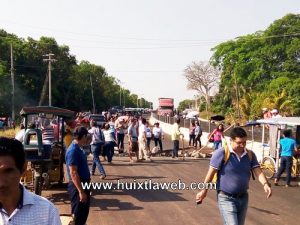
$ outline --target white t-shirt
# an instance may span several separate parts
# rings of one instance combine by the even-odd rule
[[[148,138],[152,138],[152,132],[150,127],[147,127],[145,126],[146,137]]]
[[[112,130],[110,129],[106,130],[103,130],[104,138],[105,138],[105,142],[111,142],[115,141]]]
[[[138,138],[141,139],[144,137],[144,132],[145,134],[146,130],[145,128],[146,128],[144,124],[141,124],[139,127],[139,134]]]
[[[161,138],[163,134],[162,128],[160,127],[155,127],[154,126],[153,131],[154,138]]]
[[[102,136],[100,128],[96,127],[93,127],[88,131],[91,135],[92,133],[92,140],[91,144],[97,144],[102,142],[103,141],[105,140],[101,140],[101,136]]]

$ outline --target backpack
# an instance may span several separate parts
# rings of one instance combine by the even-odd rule
[[[223,161],[222,166],[226,165],[226,164],[228,161],[230,157],[230,152],[229,148],[226,143],[224,146],[224,157]],[[249,157],[250,161],[252,161],[253,157],[253,152],[250,150],[246,149],[248,157]],[[218,174],[220,170],[218,170],[214,175],[214,176],[211,182],[214,183],[216,183],[218,178]],[[255,177],[252,169],[249,171],[251,171],[251,175],[253,180],[255,180]]]

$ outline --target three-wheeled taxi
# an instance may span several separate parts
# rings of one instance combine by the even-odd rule
[[[278,170],[280,157],[280,146],[279,142],[282,135],[282,130],[287,129],[291,129],[293,132],[293,138],[295,138],[298,145],[300,144],[300,117],[281,117],[279,118],[274,118],[257,120],[258,123],[263,125],[262,138],[262,144],[263,148],[262,155],[261,167],[263,171],[267,178],[272,178]],[[292,177],[300,177],[300,161],[299,156],[295,155],[293,158]],[[270,132],[265,132],[266,127]],[[265,133],[269,133],[268,137],[266,137]]]
[[[32,188],[36,194],[41,195],[42,189],[47,189],[51,183],[62,183],[64,178],[64,171],[63,166],[65,151],[64,142],[63,144],[65,120],[73,120],[75,116],[75,112],[70,110],[49,106],[38,106],[34,107],[23,107],[20,114],[24,118],[25,132],[23,140],[23,144],[26,154],[26,159],[28,163],[27,170],[23,178],[22,179],[26,186]],[[31,123],[30,128],[28,128]]]

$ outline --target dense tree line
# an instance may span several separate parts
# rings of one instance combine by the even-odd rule
[[[275,108],[279,109],[280,114],[288,116],[300,116],[300,14],[288,14],[282,18],[273,22],[265,31],[261,31],[234,39],[220,44],[213,48],[213,55],[210,61],[212,65],[221,71],[221,74],[218,93],[213,99],[211,110],[215,113],[220,113],[233,120],[237,119],[248,120],[255,119],[261,117],[261,108],[266,107],[270,109]]]
[[[289,14],[281,19],[274,21],[265,31],[261,31],[248,35],[240,37],[234,40],[225,42],[220,44],[213,49],[214,53],[211,59],[211,63],[222,70],[221,79],[219,90],[213,105],[215,111],[235,116],[238,111],[241,117],[248,119],[253,119],[261,116],[261,107],[275,108],[279,109],[282,115],[300,115],[300,15]]]
[[[126,107],[135,107],[138,96],[125,89],[121,89],[118,81],[115,77],[108,75],[104,67],[92,64],[87,61],[77,62],[75,56],[71,55],[69,47],[65,45],[59,46],[54,38],[42,37],[38,40],[30,38],[24,39],[8,33],[4,30],[0,30],[0,115],[7,116],[11,115],[12,96],[11,65],[10,47],[12,44],[13,50],[13,57],[15,80],[15,110],[17,114],[24,105],[48,105],[48,80],[47,76],[48,72],[48,63],[43,61],[45,54],[52,53],[57,61],[52,64],[52,106],[67,108],[75,111],[92,110],[93,106],[91,91],[91,86],[93,87],[95,107],[97,111],[105,110],[112,106],[120,104],[120,91],[123,105],[125,100]],[[151,104],[143,99],[144,105],[148,107]],[[47,87],[43,92],[43,86]]]

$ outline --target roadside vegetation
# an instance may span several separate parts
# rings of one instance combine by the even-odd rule
[[[135,107],[139,96],[121,87],[121,81],[117,80],[112,74],[108,74],[106,70],[103,66],[93,64],[87,61],[78,62],[75,56],[70,53],[70,48],[66,45],[59,45],[54,38],[48,37],[42,37],[38,40],[29,37],[24,39],[0,29],[0,117],[10,116],[12,113],[12,88],[11,63],[13,62],[13,69],[15,88],[15,110],[16,116],[22,107],[27,105],[48,105],[48,62],[44,61],[46,54],[52,53],[55,60],[51,63],[52,105],[58,107],[66,108],[76,111],[85,111],[93,109],[92,90],[94,97],[95,109],[98,111],[106,110],[112,106],[119,105],[122,99],[122,105],[126,102],[126,107]],[[139,99],[140,107],[149,108],[150,103],[143,98]],[[11,52],[13,60],[11,62]]]
[[[213,84],[203,82],[204,66],[203,62],[194,62],[190,65],[199,65],[194,70],[184,73],[188,81],[188,89],[195,90],[199,93],[198,111],[206,111],[206,106],[210,112],[224,115],[231,120],[236,120],[243,121],[256,119],[261,117],[261,108],[265,107],[271,109],[275,108],[279,110],[280,114],[284,116],[300,116],[300,14],[288,14],[282,18],[273,22],[266,30],[239,37],[233,40],[227,41],[218,45],[213,48],[213,55],[210,60],[210,66],[221,72],[219,74],[214,71],[211,74],[215,80]],[[218,85],[217,91],[210,91],[209,98],[198,90],[209,85]],[[190,83],[190,79],[186,76],[194,74],[193,85]],[[180,103],[181,109],[186,106],[187,100]]]

